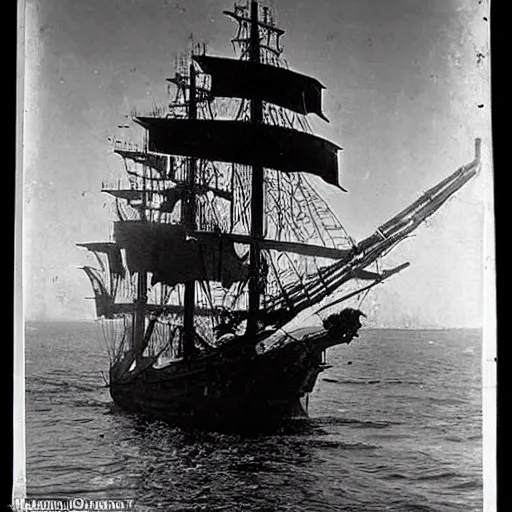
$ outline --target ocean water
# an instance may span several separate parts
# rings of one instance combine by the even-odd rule
[[[482,483],[481,330],[363,330],[353,344],[329,349],[327,359],[333,366],[320,374],[317,385],[309,400],[310,419],[277,434],[247,437],[184,431],[158,423],[146,423],[113,407],[100,371],[107,372],[107,358],[99,327],[94,323],[28,323],[26,331],[26,415],[27,493],[29,498],[53,498],[134,499],[136,511],[359,511],[364,512],[401,511],[405,512],[482,511]]]

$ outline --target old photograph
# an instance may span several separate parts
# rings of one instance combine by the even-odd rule
[[[18,141],[16,199],[14,470],[13,510],[56,510],[374,512],[478,512],[495,510],[495,424],[496,374],[493,179],[490,85],[490,5],[484,0],[26,0],[19,3],[18,50]]]

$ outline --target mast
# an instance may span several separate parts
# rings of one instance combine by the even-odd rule
[[[257,319],[260,306],[261,285],[260,278],[261,252],[258,243],[253,243],[250,249],[249,286],[249,312],[247,326],[247,334],[254,334],[257,329]],[[251,199],[251,237],[257,241],[263,237],[263,217],[264,213],[263,202],[263,167],[255,162],[252,166]],[[256,63],[260,63],[260,50],[258,8],[258,1],[251,0],[250,50],[249,61]],[[263,118],[262,100],[256,90],[251,98],[251,122],[254,126],[262,124]]]
[[[190,358],[194,350],[194,316],[195,294],[195,280],[189,280],[185,282],[184,303],[183,358]],[[190,157],[188,161],[188,187],[185,200],[183,205],[182,218],[183,225],[187,230],[194,231],[196,227],[195,176],[196,172],[196,157]],[[197,119],[196,82],[196,78],[194,64],[190,63],[190,83],[189,94],[188,115],[189,119],[193,120]]]
[[[140,271],[137,277],[137,295],[135,301],[135,305],[133,319],[132,344],[136,359],[139,360],[145,347],[144,341],[145,335],[145,323],[147,299],[147,273]],[[141,218],[142,222],[147,222],[146,213],[146,205],[147,201],[146,194],[146,177],[147,167],[143,164],[143,178],[142,197]],[[144,146],[147,146],[147,141],[145,135]]]

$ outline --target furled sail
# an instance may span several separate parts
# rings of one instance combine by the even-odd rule
[[[164,175],[168,174],[170,164],[169,157],[166,155],[158,154],[145,151],[138,149],[133,149],[117,147],[114,151],[124,158],[130,159],[138,163],[142,163],[158,172],[159,174]]]

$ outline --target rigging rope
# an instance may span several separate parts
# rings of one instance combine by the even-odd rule
[[[358,309],[361,309],[363,303],[370,291],[370,289],[367,289],[363,294],[362,298],[360,300],[358,305]]]

